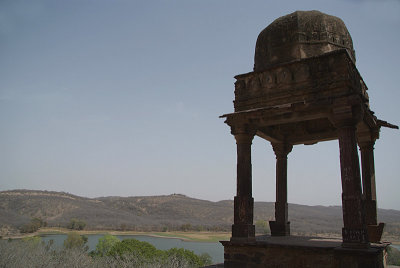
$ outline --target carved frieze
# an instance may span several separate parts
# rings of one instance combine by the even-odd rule
[[[280,68],[278,69],[277,70],[277,84],[287,84],[292,82],[293,81],[292,77],[292,73],[289,68]]]
[[[272,72],[264,72],[259,75],[262,85],[263,88],[267,89],[267,91],[272,88],[276,85],[276,75]]]
[[[292,62],[274,67],[261,72],[253,72],[236,76],[235,91],[235,111],[239,111],[284,105],[289,103],[304,102],[313,102],[330,99],[349,94],[356,93],[361,95],[367,104],[368,96],[361,80],[362,79],[355,67],[346,50],[340,50],[315,58],[310,58]]]
[[[293,72],[294,77],[294,81],[298,82],[302,82],[307,80],[308,79],[310,75],[310,71],[308,65],[304,64],[298,64],[294,69],[294,74]]]

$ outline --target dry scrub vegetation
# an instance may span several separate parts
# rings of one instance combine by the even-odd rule
[[[120,241],[117,238],[111,246],[107,248],[107,243],[103,243],[102,251],[93,251],[88,254],[84,239],[80,241],[73,237],[70,242],[64,243],[64,248],[58,249],[54,247],[52,243],[44,244],[39,237],[20,240],[4,240],[0,239],[0,267],[15,268],[25,267],[74,268],[85,268],[114,267],[122,268],[126,267],[161,268],[161,267],[172,268],[199,267],[210,263],[209,255],[205,260],[193,253],[193,252],[181,249],[171,249],[167,251],[156,250],[152,245],[132,239]],[[104,245],[106,245],[106,251],[104,251]]]

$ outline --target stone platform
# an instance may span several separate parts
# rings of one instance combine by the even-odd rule
[[[279,268],[312,268],[316,267],[321,268],[382,268],[386,267],[385,263],[386,250],[387,244],[371,244],[371,247],[366,249],[357,249],[343,248],[341,240],[319,238],[313,237],[281,236],[283,237],[259,236],[254,242],[221,241],[224,247],[224,268],[264,267]]]

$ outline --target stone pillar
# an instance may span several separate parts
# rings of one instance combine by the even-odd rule
[[[360,142],[359,144],[361,155],[362,172],[363,190],[363,194],[365,198],[366,220],[366,225],[377,225],[377,215],[376,192],[375,177],[374,160],[374,156],[373,149],[374,144],[373,140],[368,142]]]
[[[364,203],[365,209],[366,223],[368,232],[369,242],[379,242],[382,236],[384,225],[384,223],[378,223],[377,218],[377,210],[376,187],[375,179],[374,156],[374,141],[370,140],[371,141],[365,141],[359,142],[359,144],[361,155],[362,173],[363,189]]]
[[[275,214],[275,221],[270,221],[269,223],[271,231],[271,236],[286,236],[290,235],[290,223],[288,220],[288,214],[287,191],[287,156],[289,152],[291,152],[293,146],[289,144],[285,143],[272,143],[273,149],[275,153],[276,157],[276,191]]]
[[[342,229],[343,247],[369,247],[365,217],[365,213],[362,196],[360,172],[356,138],[356,131],[355,122],[348,121],[341,122],[338,125],[338,129],[340,153],[340,160],[342,184],[342,203],[344,227]]]
[[[246,242],[251,241],[255,241],[255,227],[253,224],[253,218],[254,200],[252,196],[252,175],[251,152],[251,147],[254,134],[248,131],[236,130],[232,132],[235,137],[237,146],[237,194],[234,198],[234,223],[232,226],[232,236],[231,241],[242,241]]]

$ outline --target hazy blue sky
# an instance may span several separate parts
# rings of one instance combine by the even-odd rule
[[[400,77],[399,69],[400,19],[400,1],[285,1],[260,1],[204,0],[200,1],[56,0],[38,1],[0,0],[0,191],[18,188],[63,191],[90,197],[117,195],[126,196],[180,193],[193,197],[212,200],[232,199],[236,190],[236,146],[229,129],[218,116],[233,111],[234,75],[252,71],[256,37],[260,31],[276,18],[294,11],[315,9],[342,18],[352,35],[357,58],[357,66],[368,86],[371,106],[379,118],[399,125]],[[333,141],[310,146],[296,145],[289,157],[289,202],[313,205],[341,205],[341,192],[338,141]],[[399,160],[400,131],[383,129],[375,150],[378,203],[380,207],[400,209],[400,165]],[[253,194],[256,201],[275,201],[275,156],[269,143],[256,137],[253,143]]]

